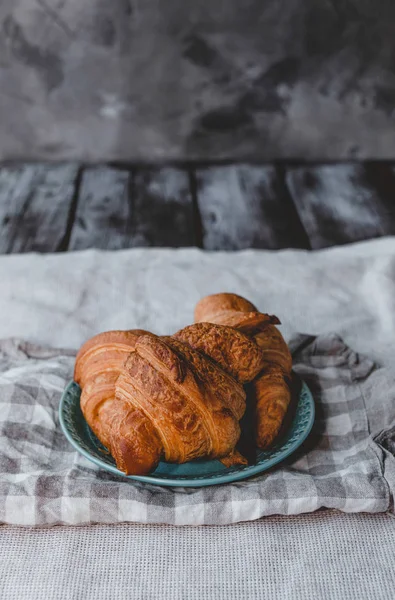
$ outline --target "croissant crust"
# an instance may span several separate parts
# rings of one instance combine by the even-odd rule
[[[245,463],[245,459],[235,450],[240,434],[239,420],[245,411],[246,394],[240,382],[233,376],[236,370],[240,380],[253,376],[249,363],[254,364],[253,373],[259,368],[260,350],[256,343],[234,329],[210,325],[201,327],[194,324],[176,335],[161,338],[145,331],[110,332],[97,336],[82,347],[77,357],[74,379],[82,386],[81,408],[87,421],[97,436],[110,451],[120,469],[129,474],[144,474],[154,469],[162,455],[167,461],[180,463],[201,457],[224,459],[227,465]],[[225,360],[233,346],[240,354],[240,368],[238,372],[233,356],[229,367]],[[224,347],[220,363],[215,360],[219,331],[224,335]]]
[[[195,311],[195,319],[199,321],[208,321],[219,324],[229,324],[251,336],[258,345],[261,351],[261,371],[255,378],[252,383],[247,401],[255,406],[256,444],[263,449],[268,448],[275,440],[280,430],[291,399],[291,391],[290,387],[292,366],[292,358],[287,345],[280,332],[275,326],[279,321],[276,317],[263,314],[261,321],[256,308],[247,300],[234,294],[217,294],[203,298],[197,305]]]
[[[81,409],[92,430],[113,456],[118,468],[127,474],[145,474],[155,469],[161,457],[170,462],[181,463],[203,457],[221,460],[226,466],[245,464],[247,460],[235,449],[241,433],[239,422],[245,411],[247,401],[255,404],[257,446],[265,448],[272,444],[278,434],[290,401],[289,381],[293,362],[287,346],[276,326],[278,318],[260,312],[247,300],[234,294],[217,294],[202,299],[195,308],[195,323],[170,336],[157,336],[144,330],[112,331],[102,333],[89,340],[81,347],[76,359],[74,379],[81,387]],[[248,399],[243,386],[251,382]]]

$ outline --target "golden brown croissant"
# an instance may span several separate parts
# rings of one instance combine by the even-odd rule
[[[256,375],[261,371],[263,363],[262,354],[259,347],[256,342],[241,332],[231,327],[206,322],[204,323],[197,323],[187,327],[175,334],[173,337],[185,341],[192,347],[208,356],[241,383],[246,383],[253,380]]]
[[[139,329],[132,331],[113,331],[102,333],[87,341],[82,347],[77,355],[74,375],[74,379],[82,388],[80,404],[86,420],[98,438],[108,449],[114,458],[119,469],[127,473],[143,474],[150,470],[159,462],[161,451],[160,441],[155,430],[150,421],[141,410],[117,399],[115,385],[125,362],[131,351],[135,349],[139,337],[148,333]]]
[[[238,295],[230,293],[221,293],[203,297],[197,304],[195,308],[194,317],[195,322],[203,322],[214,323],[234,327],[247,334],[254,334],[263,329],[270,324],[280,324],[278,317],[259,312],[254,305],[244,298]]]
[[[87,421],[97,436],[112,454],[119,469],[128,474],[142,474],[154,470],[162,454],[167,461],[181,463],[200,457],[218,458],[227,465],[245,463],[245,459],[235,450],[240,434],[239,420],[245,411],[245,393],[240,381],[251,381],[261,369],[263,362],[262,353],[255,341],[234,328],[206,324],[187,327],[171,337],[158,337],[145,331],[109,332],[95,337],[83,346],[77,356],[74,379],[82,386],[81,408]]]
[[[254,305],[247,300],[235,294],[222,293],[208,296],[200,300],[195,309],[195,320],[232,326],[253,336],[261,350],[262,366],[262,371],[252,384],[252,396],[251,401],[256,404],[256,444],[262,449],[269,447],[277,436],[282,424],[290,402],[291,396],[290,384],[291,380],[292,358],[287,345],[281,334],[275,326],[280,321],[275,317],[259,313]]]

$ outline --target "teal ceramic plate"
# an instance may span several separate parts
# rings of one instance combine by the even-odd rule
[[[85,420],[80,408],[80,387],[74,382],[70,382],[66,388],[61,399],[59,413],[61,426],[68,440],[80,453],[100,467],[124,478],[158,485],[167,486],[197,487],[227,483],[248,478],[271,468],[283,461],[297,449],[305,440],[310,432],[313,425],[315,413],[314,401],[311,393],[306,384],[302,382],[294,403],[293,414],[288,415],[288,421],[276,444],[269,451],[254,450],[253,464],[228,468],[216,460],[197,460],[179,465],[161,461],[154,472],[145,476],[127,476],[116,468],[115,463],[110,455],[96,437]]]

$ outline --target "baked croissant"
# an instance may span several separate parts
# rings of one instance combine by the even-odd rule
[[[131,331],[113,331],[102,333],[87,341],[77,354],[74,375],[74,379],[82,389],[80,404],[84,417],[97,437],[111,453],[119,469],[127,473],[144,474],[154,467],[160,460],[160,440],[151,422],[142,411],[126,402],[116,399],[116,382],[129,355],[136,347],[139,337],[148,333],[140,330]]]
[[[256,424],[255,425],[257,446],[262,449],[268,448],[277,437],[287,411],[291,398],[291,385],[292,357],[285,341],[275,325],[280,323],[276,317],[259,313],[254,305],[247,300],[235,294],[222,293],[204,297],[197,304],[195,310],[195,321],[200,321],[232,326],[252,336],[261,349],[262,371],[254,380],[251,387],[252,393],[250,401],[255,403]]]
[[[74,379],[82,387],[81,408],[88,423],[98,438],[108,449],[114,458],[118,468],[127,474],[144,474],[154,469],[162,456],[169,462],[182,463],[199,457],[218,458],[228,466],[247,462],[235,449],[240,436],[239,420],[243,416],[246,405],[246,394],[241,384],[250,381],[261,371],[263,364],[262,350],[254,340],[234,328],[213,324],[196,324],[185,328],[173,336],[161,338],[142,330],[106,332],[85,343],[77,355]]]

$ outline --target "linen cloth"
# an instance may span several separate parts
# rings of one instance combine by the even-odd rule
[[[251,520],[274,514],[296,514],[313,511],[322,507],[339,509],[348,512],[383,512],[390,508],[393,493],[391,471],[395,458],[372,439],[368,414],[378,407],[385,407],[380,428],[381,436],[392,436],[384,429],[385,423],[395,423],[395,375],[389,368],[373,371],[373,363],[351,351],[337,335],[325,335],[320,337],[295,340],[294,369],[311,387],[317,407],[316,421],[311,434],[301,451],[274,470],[243,481],[202,488],[168,488],[128,481],[109,474],[79,455],[63,436],[58,419],[59,400],[66,383],[72,378],[74,357],[21,342],[7,340],[0,343],[0,521],[10,524],[34,526],[39,525],[134,522],[184,525],[225,524]]]
[[[37,528],[33,530],[4,526],[0,529],[0,597],[24,599],[41,598],[88,598],[129,597],[133,589],[140,598],[279,598],[391,599],[394,587],[395,520],[388,515],[345,514],[334,511],[318,512],[311,515],[276,517],[231,526],[196,528],[129,524],[109,526]],[[269,310],[268,300],[282,318],[288,340],[293,329],[314,334],[337,330],[349,346],[372,357],[380,364],[392,364],[395,347],[395,239],[389,238],[317,252],[288,251],[277,253],[250,250],[246,261],[240,253],[207,255],[194,250],[181,257],[178,252],[156,250],[122,253],[92,252],[51,256],[26,255],[0,257],[0,338],[15,336],[54,346],[77,347],[85,339],[102,329],[130,327],[137,292],[133,291],[133,278],[155,260],[164,273],[146,296],[148,325],[155,330],[150,308],[153,294],[164,299],[165,306],[174,309],[169,296],[185,299],[185,305],[169,317],[179,327],[189,315],[193,303],[200,295],[224,289],[248,295],[264,309]],[[260,277],[254,280],[253,269],[260,270]],[[138,268],[132,256],[140,263]]]
[[[79,600],[85,598],[101,600],[133,598],[147,600],[226,600],[230,599],[283,600],[392,600],[395,583],[395,571],[393,567],[395,520],[386,514],[364,515],[320,511],[298,517],[270,517],[257,521],[224,526],[184,527],[130,524],[34,529],[5,527],[0,530],[0,548],[4,548],[0,569],[0,597],[9,600]]]
[[[392,364],[395,344],[395,236],[378,240],[313,252],[298,250],[272,251],[247,250],[238,252],[205,252],[194,248],[172,249],[136,249],[112,252],[93,250],[61,254],[0,256],[0,339],[14,337],[56,347],[77,348],[88,338],[100,331],[138,327],[162,334],[177,330],[192,321],[194,304],[204,295],[224,291],[238,293],[245,296],[265,312],[279,315],[282,323],[281,330],[287,341],[297,332],[315,335],[336,331],[353,350],[363,353],[379,364]]]

